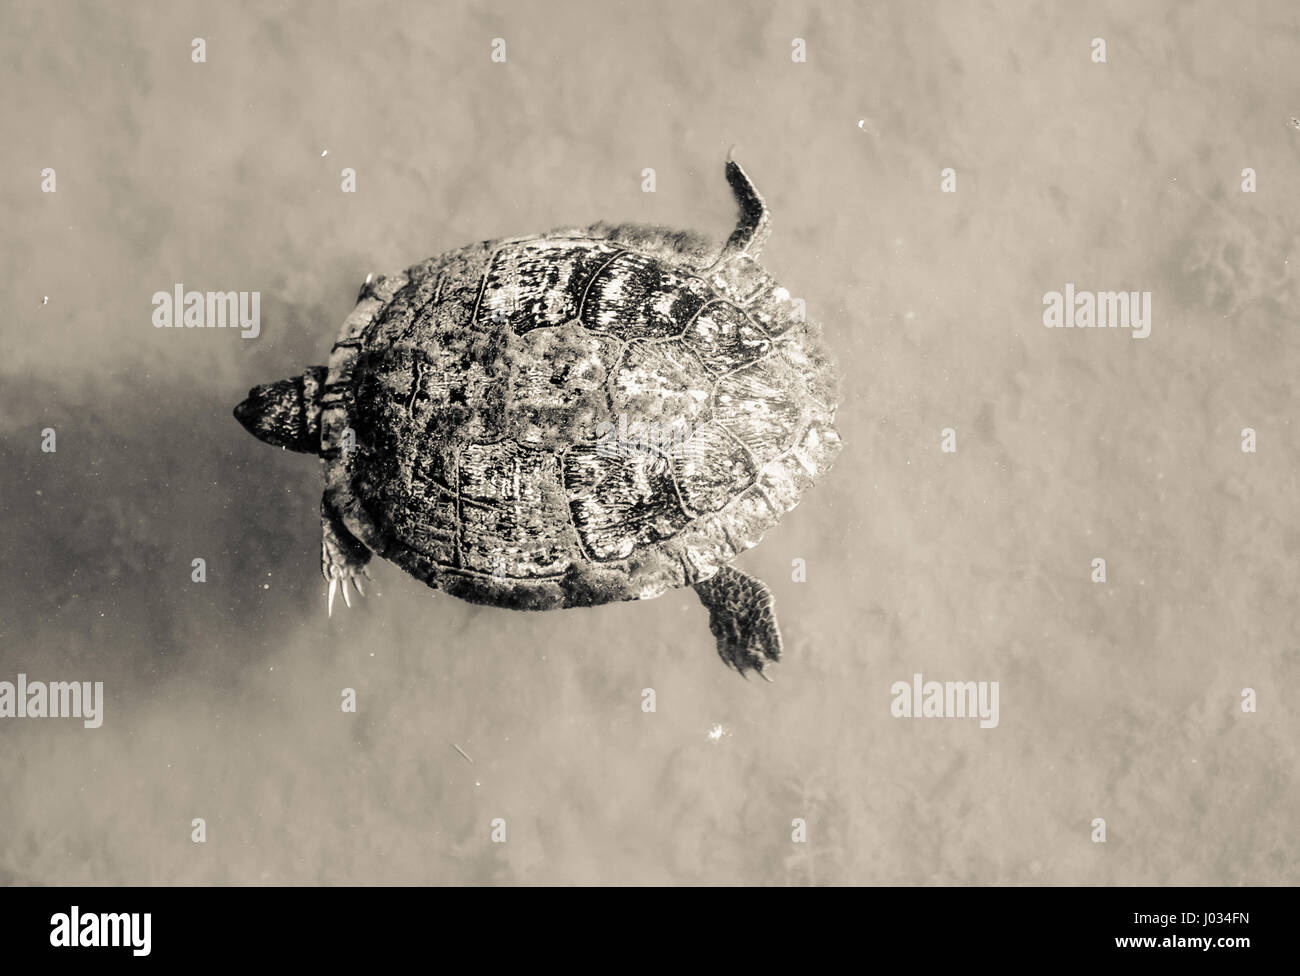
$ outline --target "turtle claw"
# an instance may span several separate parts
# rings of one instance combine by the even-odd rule
[[[350,533],[333,512],[323,503],[322,508],[322,574],[329,584],[328,599],[328,610],[331,617],[335,599],[341,586],[344,604],[351,609],[351,589],[349,584],[355,584],[358,594],[365,595],[360,579],[364,576],[369,577],[367,563],[371,556],[370,551]]]
[[[357,299],[358,303],[365,299],[374,295],[376,290],[384,282],[384,276],[372,272],[367,275],[365,280],[360,287],[358,292]]]
[[[327,610],[331,618],[336,597],[341,592],[345,606],[351,609],[351,591],[350,584],[355,587],[358,594],[363,597],[366,595],[361,582],[361,574],[351,575],[336,570],[329,578]]]

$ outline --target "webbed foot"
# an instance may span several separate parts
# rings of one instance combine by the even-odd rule
[[[724,566],[711,578],[696,584],[694,588],[710,614],[710,629],[716,639],[718,653],[724,662],[746,676],[747,671],[754,670],[767,680],[771,680],[766,671],[771,664],[779,660],[783,643],[776,623],[773,594],[764,583],[730,566]]]
[[[359,594],[364,597],[365,593],[361,580],[370,576],[367,565],[371,557],[371,551],[349,532],[338,517],[322,502],[322,573],[328,584],[327,611],[331,617],[336,594],[341,590],[345,605],[350,606],[350,585],[355,585]]]

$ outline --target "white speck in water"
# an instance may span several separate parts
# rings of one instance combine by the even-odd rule
[[[327,149],[323,149],[321,155],[322,159],[323,158],[327,155],[328,151]]]
[[[731,734],[720,724],[715,724],[708,733],[709,740],[716,743],[724,736]]]

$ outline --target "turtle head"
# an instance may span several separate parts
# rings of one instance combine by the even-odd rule
[[[247,398],[234,409],[234,416],[253,435],[266,443],[302,453],[318,454],[320,450],[320,400],[327,367],[315,366],[308,368],[303,375],[253,387]]]

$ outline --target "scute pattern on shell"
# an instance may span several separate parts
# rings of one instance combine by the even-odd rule
[[[812,324],[796,320],[794,304],[757,263],[746,258],[704,273],[714,253],[701,238],[660,228],[601,226],[470,245],[367,285],[331,353],[321,427],[327,498],[356,537],[426,582],[473,601],[538,609],[650,597],[712,576],[788,511],[837,454],[835,373]],[[617,424],[619,415],[690,432],[685,444],[665,461],[645,452],[609,457],[598,439],[601,423]]]

